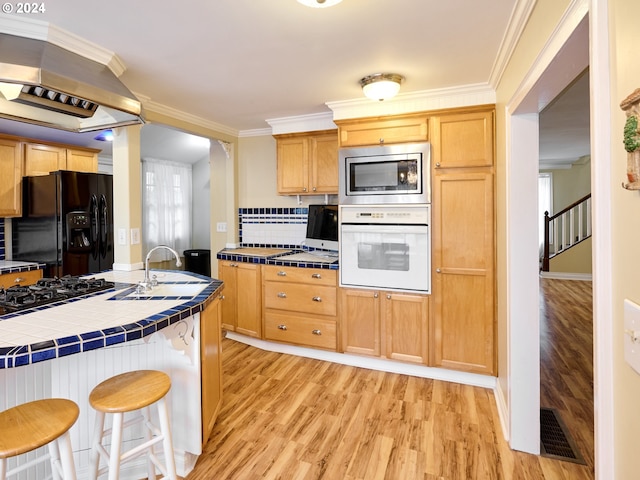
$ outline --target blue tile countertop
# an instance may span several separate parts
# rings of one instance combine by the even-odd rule
[[[265,246],[266,247],[240,247],[236,249],[229,248],[219,251],[216,256],[217,259],[222,260],[260,264],[286,266],[304,268],[315,268],[337,270],[339,269],[339,263],[337,257],[328,258],[314,257],[308,250],[304,250],[297,248],[281,248]],[[337,255],[335,251],[330,253]]]
[[[12,368],[105,347],[142,338],[203,310],[209,302],[213,300],[223,286],[221,281],[190,272],[153,270],[160,284],[157,290],[161,296],[153,292],[143,295],[135,295],[135,285],[144,278],[144,271],[111,271],[93,275],[115,283],[115,288],[19,312],[0,316],[0,369]],[[190,288],[183,285],[194,285],[193,291],[199,293],[187,295],[162,295],[162,291],[171,291],[171,285],[188,292]]]
[[[28,262],[14,261],[0,260],[0,275],[2,274],[20,272],[42,269],[46,266],[43,264]]]

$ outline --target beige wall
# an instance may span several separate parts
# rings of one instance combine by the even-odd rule
[[[611,78],[612,93],[610,102],[612,127],[611,157],[602,161],[610,161],[612,165],[611,187],[612,191],[611,206],[612,230],[613,279],[612,292],[613,296],[614,388],[613,396],[614,406],[614,443],[616,478],[623,479],[638,478],[638,433],[640,429],[640,376],[624,360],[624,347],[623,302],[626,298],[640,304],[640,282],[637,277],[640,270],[640,256],[637,251],[640,240],[640,192],[621,189],[621,183],[626,180],[626,153],[622,144],[623,129],[626,118],[619,105],[622,100],[640,86],[640,65],[638,51],[640,43],[640,30],[638,22],[640,15],[640,3],[636,0],[609,0],[610,10],[611,60],[612,67]]]

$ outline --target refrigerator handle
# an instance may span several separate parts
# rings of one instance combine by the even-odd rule
[[[90,202],[90,221],[91,229],[90,233],[91,249],[92,258],[96,259],[98,255],[99,241],[99,223],[98,225],[99,220],[98,211],[99,211],[98,200],[96,195],[92,195]]]
[[[99,216],[99,249],[101,258],[106,258],[107,250],[108,227],[109,221],[108,207],[107,200],[104,194],[100,195]]]

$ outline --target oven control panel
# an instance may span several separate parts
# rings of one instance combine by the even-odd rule
[[[342,206],[339,216],[341,224],[397,224],[426,225],[430,224],[430,204],[424,204],[422,205],[404,205],[400,206],[374,205]]]

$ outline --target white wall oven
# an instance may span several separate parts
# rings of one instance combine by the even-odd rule
[[[430,226],[431,214],[429,204],[415,205],[345,205],[340,207],[340,286],[349,287],[402,291],[431,294],[431,268],[430,264],[431,252]]]
[[[339,201],[340,205],[357,204],[430,204],[430,143],[419,143],[352,148],[340,149]]]

